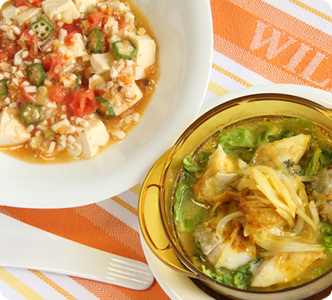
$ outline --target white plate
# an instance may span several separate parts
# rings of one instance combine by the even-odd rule
[[[202,104],[207,88],[212,61],[213,40],[212,27],[212,21],[209,0],[192,1],[188,0],[135,0],[148,18],[156,35],[159,49],[159,59],[161,76],[160,81],[153,98],[141,120],[140,124],[132,131],[124,141],[104,151],[94,158],[89,160],[82,160],[74,163],[53,165],[31,165],[0,153],[0,188],[1,192],[0,205],[30,208],[57,208],[72,207],[90,204],[103,200],[123,192],[143,180],[150,168],[163,152],[172,145],[176,138],[196,117]],[[0,0],[1,5],[5,0]]]
[[[144,252],[148,263],[157,281],[168,296],[173,300],[209,300],[213,299],[196,286],[189,278],[174,271],[165,265],[155,256],[146,243],[142,235],[141,236],[141,240]],[[230,100],[240,97],[254,94],[273,93],[287,94],[302,97],[314,101],[329,108],[332,108],[332,93],[327,92],[309,87],[290,85],[266,85],[262,86],[257,86],[248,88],[227,94],[209,102],[202,107],[200,114],[201,115],[216,106]],[[327,299],[332,300],[331,294]]]

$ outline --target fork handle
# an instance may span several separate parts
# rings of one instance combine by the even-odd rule
[[[69,240],[42,230],[24,223],[0,213],[0,265],[13,267],[34,269],[36,270],[54,272],[103,282],[137,290],[143,290],[151,286],[154,280],[154,277],[147,264],[134,260],[89,247]]]

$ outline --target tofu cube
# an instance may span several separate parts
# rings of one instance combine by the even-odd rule
[[[89,122],[89,126],[79,133],[79,135],[81,139],[83,147],[83,156],[87,158],[91,158],[95,156],[98,152],[99,150],[99,146],[105,146],[105,145],[109,139],[109,135],[103,122],[99,120],[94,120]]]
[[[95,4],[101,1],[97,0],[74,0],[75,3],[79,11],[79,12],[83,13],[87,11],[87,10],[90,6]]]
[[[130,85],[123,86],[122,91],[115,96],[115,99],[111,100],[111,103],[115,113],[116,116],[120,115],[127,110],[136,104],[143,96],[142,92],[136,84],[135,82],[134,84]]]
[[[51,20],[58,14],[62,14],[65,11],[70,11],[70,13],[69,17],[74,20],[79,18],[80,17],[80,13],[77,8],[73,1],[69,0],[44,0],[46,1],[42,2],[42,7],[46,16]]]
[[[24,126],[16,119],[14,115],[8,107],[7,107],[3,109],[0,115],[0,146],[9,146],[22,144],[26,142],[31,138],[31,134],[27,132]]]
[[[90,60],[91,65],[94,70],[96,73],[97,74],[101,74],[105,72],[106,71],[110,70],[112,63],[112,55],[109,53],[104,53],[102,54],[95,54],[91,55]]]
[[[11,4],[7,6],[3,9],[2,10],[2,17],[5,19],[15,20],[17,16],[17,8]]]
[[[24,11],[19,14],[18,14],[16,19],[18,23],[18,25],[22,26],[22,25],[33,17],[43,13],[41,8],[31,8]]]
[[[133,61],[138,65],[135,69],[135,80],[138,80],[146,77],[145,69],[149,66],[155,62],[156,54],[156,44],[154,40],[148,35],[139,36],[132,33],[128,35],[128,39],[133,43],[136,48],[136,53],[134,54]]]
[[[100,75],[94,74],[93,76],[89,78],[89,89],[98,90],[100,90],[106,87],[106,84],[104,80]]]
[[[83,39],[83,37],[80,33],[76,33],[72,36],[70,44],[69,45],[63,46],[60,47],[58,51],[67,57],[74,58],[81,57],[87,54],[85,46]]]

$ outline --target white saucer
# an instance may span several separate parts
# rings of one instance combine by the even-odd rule
[[[153,253],[149,248],[140,232],[142,246],[148,263],[157,281],[168,296],[173,300],[209,300],[213,299],[196,286],[189,278],[174,271],[162,263]],[[253,94],[274,93],[286,94],[305,98],[309,100],[314,101],[328,108],[332,108],[332,94],[328,92],[309,87],[285,84],[287,85],[268,85],[256,86],[233,92],[227,94],[209,102],[202,107],[199,116],[203,114],[212,108],[227,101],[240,97]],[[324,300],[332,300],[332,294],[330,296]]]

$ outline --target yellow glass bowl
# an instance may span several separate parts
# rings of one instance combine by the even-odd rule
[[[296,287],[266,292],[258,291],[245,291],[219,283],[204,274],[192,264],[184,252],[176,231],[172,208],[174,192],[182,169],[182,160],[184,156],[190,155],[208,138],[220,130],[237,122],[259,117],[270,117],[281,116],[291,118],[302,118],[309,119],[332,133],[332,115],[330,110],[314,102],[299,97],[280,94],[260,94],[240,97],[217,106],[204,114],[188,127],[176,142],[173,147],[164,153],[155,164],[147,175],[142,187],[139,202],[139,223],[143,237],[152,252],[166,265],[183,275],[201,280],[206,285],[221,294],[234,299],[259,300],[290,300],[307,298],[324,290],[332,284],[332,274],[331,270],[316,279]]]

